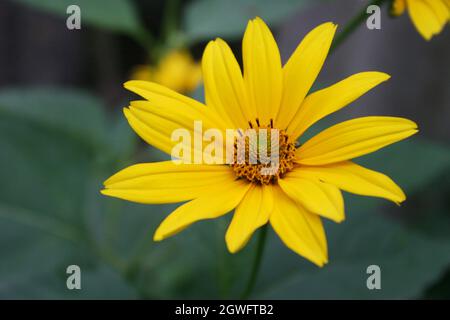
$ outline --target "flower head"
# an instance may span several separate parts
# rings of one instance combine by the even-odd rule
[[[411,19],[417,30],[426,40],[430,40],[435,35],[440,33],[449,21],[450,17],[450,0],[394,0],[392,7],[392,14],[398,16],[402,14],[407,9]]]
[[[194,123],[200,119],[205,129],[216,128],[220,133],[232,128],[242,130],[251,128],[260,131],[268,128],[276,130],[278,139],[269,139],[278,151],[278,166],[268,174],[263,174],[261,169],[267,169],[265,163],[245,161],[228,164],[180,164],[173,161],[137,164],[120,171],[106,181],[102,194],[145,204],[184,202],[161,223],[154,236],[154,240],[159,241],[175,234],[197,221],[216,218],[234,210],[234,214],[225,236],[227,247],[233,253],[241,249],[248,241],[256,229],[269,223],[287,247],[320,266],[328,261],[327,244],[321,217],[338,222],[344,221],[344,203],[341,190],[368,196],[380,197],[399,203],[405,200],[405,194],[388,176],[355,164],[351,159],[367,154],[417,133],[417,124],[407,119],[377,116],[357,118],[332,126],[300,145],[297,141],[307,129],[319,120],[344,107],[371,89],[389,78],[387,74],[379,72],[364,72],[353,75],[327,88],[308,94],[327,56],[336,28],[333,23],[324,23],[310,32],[299,45],[286,64],[282,66],[279,51],[271,32],[260,18],[249,21],[243,40],[243,73],[229,46],[221,39],[212,40],[205,49],[202,61],[206,105],[154,83],[139,81],[129,81],[124,86],[147,100],[134,102],[123,110],[131,126],[145,141],[169,154],[178,143],[171,138],[175,129],[183,128],[194,136],[200,132]],[[183,145],[194,158],[206,150],[195,143]],[[252,148],[245,139],[245,151]],[[260,154],[264,148],[257,148]]]
[[[181,93],[187,93],[193,91],[199,84],[201,80],[201,67],[193,59],[189,52],[184,50],[172,50],[161,59],[156,66],[142,65],[137,66],[133,71],[132,78],[136,80],[153,81]]]

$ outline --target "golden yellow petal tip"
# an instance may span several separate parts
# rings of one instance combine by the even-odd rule
[[[125,82],[124,81],[123,86],[126,90],[127,89],[133,84],[131,83],[135,80],[129,80]]]
[[[324,257],[325,258],[321,261],[315,264],[319,267],[322,268],[328,263],[328,258]]]
[[[234,254],[238,251],[239,251],[237,247],[232,247],[227,243],[229,242],[226,242],[226,246],[228,251],[232,254]]]
[[[165,238],[160,234],[161,233],[157,231],[159,230],[157,230],[154,235],[153,237],[153,241],[158,242],[163,240]]]
[[[390,79],[391,77],[391,75],[387,73],[383,72],[378,72],[378,73],[383,80],[384,81],[386,81]]]

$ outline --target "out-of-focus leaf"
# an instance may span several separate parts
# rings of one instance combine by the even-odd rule
[[[342,225],[328,225],[327,231],[330,250],[330,263],[321,269],[303,262],[300,258],[280,247],[279,241],[273,241],[270,252],[266,255],[266,260],[278,261],[274,267],[264,269],[265,279],[260,282],[261,286],[256,296],[260,298],[309,299],[319,298],[324,299],[382,299],[417,298],[421,296],[422,291],[439,278],[450,262],[450,242],[435,241],[419,235],[401,225],[388,220],[376,212],[353,212]],[[369,275],[366,271],[369,265],[378,265],[381,269],[381,290],[369,290],[365,284]]]
[[[307,0],[282,0],[278,1],[264,0],[231,0],[227,1],[215,0],[194,0],[186,8],[184,16],[184,30],[189,41],[196,41],[209,40],[218,37],[232,38],[241,37],[247,24],[248,20],[258,16],[273,27],[287,16],[296,10],[309,3],[313,3],[313,1]]]
[[[132,1],[126,0],[56,0],[15,0],[18,2],[29,5],[37,9],[56,14],[65,17],[70,16],[65,12],[70,5],[79,5],[81,13],[81,23],[82,27],[85,22],[99,27],[111,30],[134,34],[141,32],[142,28]]]
[[[390,175],[404,190],[407,194],[413,194],[419,191],[423,191],[422,188],[450,168],[450,146],[445,145],[413,136],[406,141],[392,145],[376,152],[368,156],[356,161],[361,164]]]
[[[282,246],[273,234],[266,255],[264,268],[255,297],[262,298],[329,298],[334,299],[357,298],[371,299],[402,298],[419,298],[425,289],[439,279],[450,263],[450,239],[437,239],[406,225],[387,217],[383,213],[382,202],[387,206],[395,206],[381,200],[348,195],[346,201],[347,218],[342,224],[326,223],[329,247],[329,264],[322,268],[318,268],[300,258]],[[449,168],[450,158],[450,149],[443,146],[416,139],[390,147],[361,161],[372,168],[388,173],[402,186],[410,197],[421,190]],[[369,276],[366,272],[367,267],[372,264],[379,265],[381,269],[381,290],[369,290],[366,286],[366,281]],[[438,225],[442,220],[437,217],[433,224]]]
[[[55,135],[61,134],[70,136],[86,144],[98,147],[105,143],[106,123],[106,118],[102,104],[98,99],[87,93],[82,91],[72,89],[52,88],[45,88],[23,89],[12,88],[0,90],[0,114],[19,118],[16,120],[26,120],[36,125],[42,126],[49,129],[55,130]]]
[[[435,284],[429,288],[428,289],[425,293],[425,295],[421,298],[430,299],[448,299],[450,295],[450,270],[447,270],[446,274]]]
[[[105,243],[97,242],[88,225],[88,215],[92,215],[104,206],[88,206],[88,200],[93,196],[96,201],[107,200],[99,195],[100,181],[97,171],[101,164],[98,160],[103,153],[119,158],[122,151],[112,149],[113,143],[108,141],[106,123],[101,104],[88,94],[58,89],[26,90],[16,90],[0,91],[0,150],[0,223],[0,251],[2,255],[0,262],[0,298],[101,298],[136,297],[136,292],[123,276],[122,261],[105,248]],[[66,267],[72,264],[80,265],[82,272],[82,291],[69,291],[66,286]],[[95,189],[90,189],[92,179],[97,179]],[[106,261],[110,267],[104,267]],[[109,166],[112,161],[105,161]]]

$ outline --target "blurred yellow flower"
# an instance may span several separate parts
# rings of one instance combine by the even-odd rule
[[[449,22],[450,14],[450,0],[394,0],[392,7],[392,13],[397,16],[401,15],[407,9],[411,19],[417,30],[426,40],[430,40],[435,35],[441,32],[446,24]]]
[[[344,203],[341,189],[355,194],[385,198],[399,204],[406,199],[403,192],[388,176],[355,164],[351,159],[370,153],[415,134],[418,130],[415,123],[404,118],[376,116],[358,118],[340,123],[323,131],[299,146],[296,141],[314,123],[349,104],[379,84],[389,79],[387,74],[373,71],[358,73],[324,89],[308,94],[324,63],[337,27],[332,23],[324,23],[310,32],[299,45],[286,64],[282,66],[278,47],[269,29],[261,19],[257,18],[248,23],[243,40],[243,73],[229,46],[221,38],[210,42],[205,49],[202,61],[206,105],[155,83],[140,81],[128,81],[124,86],[147,100],[133,101],[124,112],[130,125],[145,141],[170,155],[178,142],[172,139],[172,133],[181,127],[194,137],[197,133],[195,123],[201,120],[205,129],[214,128],[223,133],[230,128],[238,130],[272,128],[279,130],[279,167],[269,175],[262,175],[261,170],[266,164],[249,162],[226,164],[179,164],[172,161],[137,164],[120,171],[104,182],[105,188],[101,192],[106,195],[145,204],[187,202],[181,205],[164,220],[156,231],[153,240],[160,241],[177,233],[197,221],[219,217],[235,209],[233,217],[225,236],[227,247],[232,254],[243,248],[257,228],[269,223],[287,247],[321,267],[328,261],[327,244],[321,216],[338,222],[344,221]],[[187,151],[195,155],[206,150],[194,142]]]
[[[135,67],[132,74],[132,79],[148,81],[153,81],[178,92],[183,93],[188,93],[194,90],[199,84],[201,80],[201,68],[200,64],[196,63],[188,51],[182,50],[173,50],[163,57],[156,66],[142,65]]]

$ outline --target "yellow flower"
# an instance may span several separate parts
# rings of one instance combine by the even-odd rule
[[[176,164],[172,161],[137,164],[123,170],[107,179],[102,194],[145,204],[187,202],[181,205],[164,220],[156,231],[154,240],[159,241],[175,234],[197,221],[219,217],[235,209],[233,217],[225,236],[227,247],[233,253],[241,249],[248,241],[256,229],[269,223],[287,247],[320,266],[327,262],[327,244],[321,217],[340,222],[344,220],[344,203],[340,189],[357,194],[385,198],[399,204],[406,199],[402,190],[387,176],[355,164],[351,160],[413,135],[417,132],[417,125],[408,119],[376,116],[357,118],[330,127],[300,146],[295,145],[297,140],[315,122],[344,107],[371,89],[389,78],[388,74],[377,72],[364,72],[353,75],[327,88],[308,94],[327,56],[336,28],[333,23],[324,23],[313,30],[304,38],[286,64],[282,67],[279,51],[271,32],[260,18],[249,21],[243,40],[243,56],[244,74],[228,45],[221,38],[210,42],[205,49],[202,61],[206,105],[154,83],[139,81],[126,82],[125,87],[149,101],[134,101],[124,112],[131,126],[145,141],[169,154],[177,142],[171,139],[172,132],[182,126],[194,134],[194,121],[201,120],[205,128],[217,128],[223,131],[229,128],[279,128],[279,170],[268,178],[260,173],[261,164]],[[199,149],[194,144],[190,150],[194,155]]]
[[[449,21],[450,15],[450,0],[394,0],[392,7],[392,13],[397,16],[403,14],[407,7],[411,19],[413,22],[417,30],[426,40],[430,40],[435,35],[440,33]]]
[[[158,64],[154,67],[147,65],[140,65],[135,68],[132,75],[132,78],[138,80],[153,81],[181,93],[187,93],[193,91],[198,85],[201,80],[201,66],[195,62],[189,52],[182,50],[175,50],[170,52],[161,59]]]

